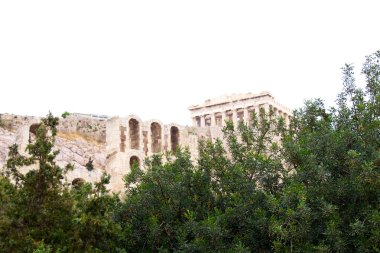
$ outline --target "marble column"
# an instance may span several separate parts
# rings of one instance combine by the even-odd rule
[[[211,119],[211,125],[209,126],[216,126],[216,118],[215,120],[216,114],[215,113],[211,113],[210,115]]]
[[[201,127],[205,127],[205,115],[201,115],[203,116],[200,116],[201,120],[201,125],[200,123]]]
[[[226,111],[222,111],[221,113],[222,117],[222,127],[226,126],[225,120],[226,121],[227,120],[227,116]]]
[[[234,109],[232,111],[232,121],[234,125],[238,125],[237,111],[238,110]]]
[[[243,119],[245,123],[249,123],[250,121],[250,111],[249,113],[248,108],[244,108],[244,114]]]

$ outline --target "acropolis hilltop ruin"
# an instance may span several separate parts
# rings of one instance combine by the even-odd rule
[[[273,96],[268,92],[263,92],[259,94],[251,94],[253,93],[226,95],[215,99],[207,100],[202,104],[189,107],[191,114],[193,125],[197,130],[198,135],[199,135],[213,139],[222,138],[222,134],[221,130],[227,120],[231,121],[235,124],[240,121],[248,123],[250,122],[250,117],[254,111],[258,113],[261,107],[268,112],[271,108],[275,115],[284,117],[287,124],[292,113],[291,109],[284,106],[275,101]]]
[[[235,94],[207,100],[202,104],[190,106],[192,126],[183,126],[176,124],[164,124],[160,121],[155,119],[144,121],[137,116],[117,117],[110,118],[106,116],[77,114],[72,114],[66,118],[60,120],[56,145],[60,152],[57,158],[57,163],[62,166],[70,162],[76,168],[68,174],[68,181],[73,182],[83,181],[94,182],[99,180],[103,172],[107,172],[111,177],[110,189],[115,192],[122,191],[124,187],[123,176],[128,173],[135,162],[142,168],[144,159],[149,156],[167,151],[174,151],[179,146],[188,147],[194,159],[197,157],[198,139],[203,138],[213,139],[222,138],[222,130],[226,120],[231,120],[235,125],[239,120],[249,123],[252,112],[257,112],[262,108],[267,111],[272,109],[275,114],[283,117],[287,123],[292,113],[290,109],[276,102],[270,92],[263,92],[259,94]],[[26,117],[7,114],[1,114],[0,137],[0,166],[4,166],[7,156],[7,147],[15,143],[19,145],[19,151],[24,154],[26,146],[35,133],[39,120],[35,117]],[[94,169],[90,171],[85,167],[89,159],[93,160]]]

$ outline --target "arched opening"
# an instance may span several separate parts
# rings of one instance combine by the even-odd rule
[[[29,132],[35,135],[36,135],[37,129],[39,128],[40,124],[39,124],[35,123],[37,124],[32,124],[29,129]]]
[[[170,130],[171,147],[172,152],[175,152],[179,144],[179,130],[176,126],[172,126]]]
[[[151,134],[152,146],[151,148],[153,153],[156,153],[161,152],[162,139],[161,132],[161,127],[159,123],[153,122],[151,125]]]
[[[130,167],[131,169],[136,163],[139,168],[140,166],[140,160],[137,156],[134,156],[130,157],[130,163],[129,161]]]
[[[72,186],[76,188],[80,187],[81,186],[85,183],[85,180],[82,178],[75,178],[72,182]]]
[[[35,142],[36,136],[37,131],[40,126],[40,124],[38,123],[34,124],[32,124],[29,128],[29,143],[33,142],[34,140]]]
[[[139,122],[135,119],[130,119],[129,122],[129,131],[130,145],[131,149],[139,149],[140,143],[140,129]]]

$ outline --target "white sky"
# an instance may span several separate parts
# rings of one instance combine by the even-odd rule
[[[191,124],[188,106],[201,103],[207,99],[230,93],[270,91],[280,103],[293,108],[301,106],[306,98],[321,97],[331,105],[341,88],[341,67],[346,63],[354,63],[359,74],[364,57],[380,49],[380,0],[337,1],[293,1],[289,0],[269,1],[210,1],[204,0],[174,1],[98,1],[94,0],[36,1],[0,0],[0,113],[12,113],[24,115],[45,115],[50,110],[59,116],[63,111],[125,116],[135,114],[145,120],[156,118],[168,123]]]

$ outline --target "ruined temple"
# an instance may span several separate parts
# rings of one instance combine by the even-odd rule
[[[188,147],[192,155],[193,161],[197,159],[198,141],[202,138],[211,139],[222,138],[222,129],[227,119],[236,124],[240,121],[250,123],[250,115],[254,112],[258,112],[261,108],[267,111],[272,110],[275,114],[284,118],[287,124],[292,114],[290,109],[276,102],[271,94],[267,92],[257,94],[248,93],[228,95],[207,100],[203,103],[189,107],[193,126],[183,126],[176,124],[164,124],[158,120],[143,121],[136,114],[125,117],[114,117],[110,118],[102,115],[72,114],[66,118],[60,120],[56,142],[56,148],[61,151],[57,158],[57,163],[62,166],[70,162],[76,168],[67,175],[67,180],[74,183],[86,181],[95,182],[99,180],[104,171],[111,175],[110,189],[116,192],[123,190],[124,186],[123,178],[135,163],[143,169],[143,162],[146,157],[168,151],[174,152],[178,146]],[[4,165],[7,155],[7,147],[16,142],[19,146],[19,151],[24,154],[26,145],[33,140],[40,118],[3,114],[0,118],[2,123],[0,127],[0,166]],[[94,169],[89,171],[86,165],[91,159]],[[24,167],[25,172],[29,169]]]
[[[288,124],[292,113],[291,109],[284,106],[275,101],[274,97],[268,92],[263,92],[259,94],[254,94],[250,93],[227,95],[217,98],[207,100],[202,104],[189,107],[193,125],[197,130],[197,135],[213,139],[218,138],[222,138],[222,134],[221,130],[225,125],[226,120],[231,121],[236,125],[239,121],[243,121],[247,123],[250,123],[252,113],[258,113],[261,108],[266,111],[273,110],[275,115],[283,117]]]

